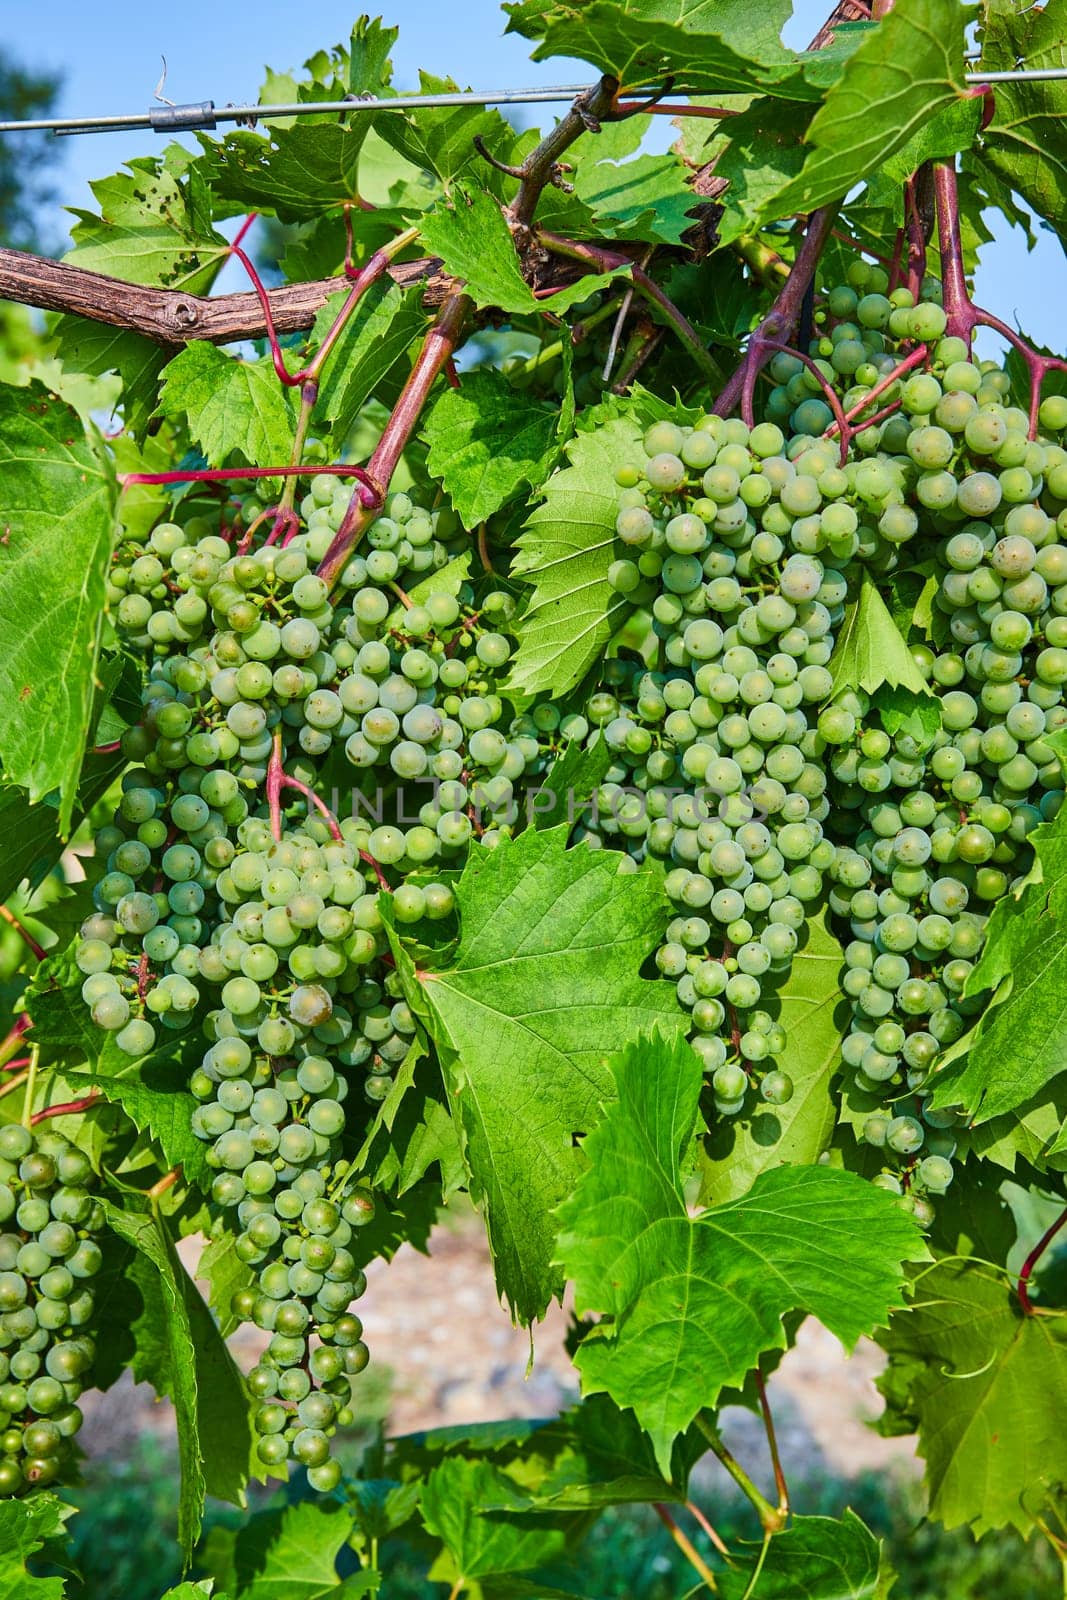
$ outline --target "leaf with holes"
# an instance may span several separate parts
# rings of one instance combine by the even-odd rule
[[[787,98],[816,99],[819,91],[805,80],[799,58],[781,44],[780,35],[792,12],[788,0],[753,7],[747,0],[711,0],[650,6],[643,0],[588,0],[580,6],[563,4],[560,0],[520,0],[504,7],[509,17],[508,29],[538,42],[532,58],[542,60],[561,55],[578,58],[632,86],[670,82],[676,90],[711,96],[759,89]]]
[[[169,288],[196,295],[207,292],[229,254],[229,244],[211,224],[211,194],[195,166],[190,167],[188,153],[178,145],[170,145],[162,158],[149,157],[132,160],[118,173],[89,185],[101,211],[71,208],[77,220],[71,231],[74,246],[65,259],[77,267],[114,276],[132,283]]]
[[[993,119],[983,138],[982,156],[988,166],[1056,229],[1062,232],[1067,220],[1064,196],[1067,191],[1067,136],[1063,117],[1067,108],[1067,85],[1061,80],[1028,79],[995,84]],[[978,71],[1011,71],[1023,63],[1031,71],[1067,69],[1067,44],[1060,7],[1054,5],[1021,7],[1007,0],[991,0],[983,9],[980,38],[982,50]]]

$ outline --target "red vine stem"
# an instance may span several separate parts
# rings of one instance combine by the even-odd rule
[[[865,411],[873,401],[886,391],[890,386],[906,373],[924,362],[928,354],[928,346],[921,344],[878,381],[861,400],[844,413],[844,422],[849,425]],[[842,426],[836,418],[825,431],[824,437],[830,437]],[[848,428],[849,435],[871,425],[873,418],[868,418],[863,421],[861,429]]]
[[[47,953],[44,949],[33,937],[18,918],[12,913],[6,905],[0,904],[0,915],[19,935],[38,961],[46,959]]]
[[[247,215],[238,230],[232,242],[232,246],[240,246],[252,226],[258,217],[258,212],[254,211]]]
[[[44,1120],[61,1115],[74,1114],[80,1113],[90,1108],[100,1099],[100,1090],[95,1088],[85,1096],[79,1099],[46,1107],[32,1114],[30,1119],[31,1125],[35,1125]]]
[[[316,807],[327,822],[331,835],[337,842],[344,842],[344,836],[335,815],[313,789],[301,781],[285,773],[282,762],[281,735],[280,730],[274,734],[273,748],[266,776],[266,788],[272,837],[280,842],[282,835],[281,798],[284,790],[289,789],[301,794],[308,802]],[[360,849],[358,853],[361,860],[372,867],[380,888],[392,894],[392,887],[375,858],[367,851]]]
[[[917,194],[917,179],[914,175],[906,181],[904,189],[905,207],[907,220],[908,264],[907,287],[914,297],[918,298],[926,268],[926,235],[919,209]]]
[[[719,1534],[700,1508],[690,1499],[686,1504],[686,1508],[694,1518],[718,1552],[725,1557],[729,1558],[729,1550]]]
[[[428,331],[421,350],[392,413],[352,497],[340,527],[317,570],[331,588],[335,584],[352,551],[383,504],[390,480],[414,429],[433,384],[455,351],[472,302],[464,293],[454,293],[445,300],[434,323]]]
[[[788,353],[803,363],[817,379],[827,402],[835,417],[835,424],[841,431],[841,464],[846,463],[848,444],[852,433],[840,398],[812,358],[800,350],[779,341],[763,339],[761,345],[763,350]],[[758,368],[754,365],[746,376],[742,399],[742,415],[750,427],[754,421],[754,391]]]
[[[1034,1315],[1037,1309],[1033,1306],[1029,1293],[1029,1285],[1034,1270],[1038,1262],[1067,1221],[1067,1208],[1065,1208],[1049,1227],[1026,1257],[1020,1271],[1017,1287],[1017,1294],[1023,1314],[1028,1317]]]
[[[280,729],[274,734],[273,747],[266,778],[266,787],[272,836],[279,843],[282,836],[281,797],[284,790],[289,789],[299,793],[320,811],[327,823],[332,837],[342,843],[344,837],[336,817],[325,803],[309,785],[285,773],[282,762],[282,735]]]
[[[32,1026],[32,1020],[27,1013],[22,1013],[16,1020],[6,1036],[0,1044],[0,1067],[9,1065],[18,1051],[22,1037]]]
[[[755,1379],[761,1413],[768,1444],[778,1495],[778,1510],[783,1519],[789,1515],[789,1492],[780,1457],[773,1419],[765,1384],[761,1371],[756,1367]]]
[[[975,327],[986,326],[998,333],[1016,349],[1027,367],[1030,380],[1029,437],[1036,437],[1042,384],[1049,370],[1067,371],[1067,361],[1036,352],[1019,334],[1000,319],[974,303],[967,287],[961,239],[957,174],[951,162],[935,162],[933,168],[939,238],[944,309],[946,313],[946,334],[970,343]]]
[[[714,414],[729,416],[747,396],[750,407],[756,377],[765,363],[768,350],[775,341],[788,340],[793,334],[799,319],[805,294],[813,280],[822,251],[831,233],[837,207],[824,207],[811,214],[806,235],[787,278],[769,311],[752,335],[745,356],[721,392],[713,408]]]

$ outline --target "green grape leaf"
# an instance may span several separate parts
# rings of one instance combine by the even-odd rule
[[[530,792],[527,803],[528,821],[539,830],[557,826],[565,822],[571,829],[587,809],[590,798],[603,779],[612,760],[612,751],[601,737],[595,744],[584,745],[577,739],[571,741],[553,763],[539,786]]]
[[[574,1137],[591,1129],[612,1089],[604,1061],[619,1041],[657,1022],[677,1030],[684,1020],[670,986],[638,977],[638,968],[659,938],[666,910],[658,868],[620,876],[612,854],[566,849],[567,827],[540,832],[531,828],[491,850],[474,847],[456,888],[460,919],[460,942],[447,971],[417,971],[393,928],[389,938],[408,993],[420,1012],[428,1012],[475,1197],[484,1207],[499,1289],[522,1320],[539,1317],[560,1282],[551,1264],[555,1241],[554,1206],[570,1191],[581,1168]]]
[[[447,189],[471,166],[477,167],[479,180],[492,181],[493,168],[488,169],[474,142],[477,137],[499,159],[511,162],[516,132],[495,107],[455,106],[394,112],[379,118],[377,130],[381,138],[415,166],[435,175]],[[455,93],[459,87],[454,80],[420,71],[420,93],[430,95]]]
[[[885,686],[910,692],[917,702],[929,699],[936,714],[936,701],[876,585],[865,571],[858,596],[847,605],[829,665],[833,681],[832,697],[848,689],[861,689],[871,695]]]
[[[186,418],[191,436],[203,452],[210,466],[220,466],[237,452],[249,463],[282,464],[290,459],[295,429],[295,412],[290,390],[280,384],[269,356],[249,362],[228,355],[206,341],[193,341],[164,367],[160,403],[163,414],[172,420]]]
[[[1055,1076],[1067,1069],[1067,993],[1061,979],[1067,952],[1067,928],[1047,916],[1037,926],[1023,953],[1023,962],[1013,973],[1005,997],[986,1015],[966,1055],[934,1075],[931,1105],[936,1108],[965,1106],[973,1123],[983,1123],[1014,1109],[1037,1094]]]
[[[809,152],[800,173],[781,191],[764,214],[767,221],[840,201],[857,182],[876,170],[936,115],[966,93],[964,78],[965,13],[956,0],[898,0],[892,11],[862,39],[812,120],[805,137]]]
[[[166,350],[153,340],[131,330],[119,329],[74,315],[63,315],[56,321],[54,333],[59,342],[59,355],[67,370],[98,376],[117,371],[122,381],[121,407],[124,425],[134,436],[143,437],[157,403],[159,374],[167,359]]]
[[[91,729],[100,638],[114,528],[115,490],[110,470],[85,437],[79,417],[35,383],[27,388],[0,387],[0,693],[5,709],[0,736],[0,751],[8,780],[27,789],[33,802],[58,789],[58,832],[67,834],[72,820],[84,748]]]
[[[244,1522],[237,1534],[227,1566],[217,1577],[235,1593],[236,1600],[343,1600],[352,1600],[366,1590],[342,1588],[335,1562],[354,1530],[351,1510],[332,1499],[305,1501],[259,1513]]]
[[[290,127],[272,127],[266,136],[239,129],[218,142],[202,136],[201,169],[216,195],[252,210],[272,212],[283,222],[292,223],[314,218],[354,200],[359,196],[359,170],[362,145],[373,120],[371,113],[356,114],[343,123],[332,117],[310,115]]]
[[[62,1502],[50,1494],[37,1492],[27,1499],[0,1499],[0,1591],[6,1600],[62,1600],[66,1586],[63,1577],[41,1578],[31,1575],[26,1569],[26,1559],[41,1550],[46,1541],[64,1536],[64,1523],[74,1514],[75,1508]]]
[[[1038,1171],[1047,1167],[1061,1171],[1067,1169],[1067,1149],[1063,1148],[1062,1130],[1067,1123],[1067,1078],[1062,1076],[1053,1080],[1034,1096],[1011,1111],[965,1131],[963,1141],[967,1151],[1014,1174],[1020,1158]]]
[[[102,1202],[110,1228],[134,1249],[130,1271],[145,1304],[134,1328],[135,1350],[132,1365],[136,1381],[150,1381],[159,1393],[172,1399],[177,1420],[181,1483],[178,1505],[178,1538],[188,1560],[198,1537],[206,1492],[243,1506],[252,1442],[248,1403],[240,1376],[210,1314],[177,1257],[172,1240],[159,1213],[124,1210],[105,1198]]]
[[[612,123],[605,123],[593,140],[579,142],[570,158],[573,170],[568,177],[576,199],[584,204],[593,218],[612,238],[633,238],[649,243],[677,245],[694,220],[687,213],[698,199],[686,185],[686,172],[673,153],[664,155],[636,154],[652,123],[650,116],[634,116]]]
[[[235,1250],[236,1235],[224,1227],[208,1241],[197,1262],[196,1277],[208,1285],[208,1302],[217,1320],[220,1332],[225,1339],[241,1325],[241,1320],[232,1310],[232,1298],[237,1291],[256,1287],[258,1280],[255,1268],[240,1260]]]
[[[985,163],[1059,232],[1065,224],[1064,194],[1067,190],[1067,135],[1063,118],[1067,107],[1067,85],[1061,80],[1030,80],[996,83],[993,120],[983,136],[982,155]],[[980,37],[982,52],[976,71],[1013,70],[1022,62],[1031,71],[1067,69],[1067,45],[1059,6],[1021,8],[1007,0],[989,0],[983,8]]]
[[[705,1142],[701,1197],[706,1203],[740,1199],[762,1172],[783,1165],[814,1164],[830,1144],[838,1113],[829,1087],[841,1064],[840,1045],[848,1013],[842,1017],[843,997],[839,982],[844,963],[842,947],[828,927],[825,909],[807,923],[785,985],[766,996],[788,1036],[786,1066],[794,1085],[793,1097],[782,1106],[761,1103],[749,1117],[717,1117]]]
[[[618,496],[614,473],[634,460],[640,449],[641,429],[630,417],[618,416],[589,432],[579,434],[564,447],[569,464],[547,479],[542,503],[534,509],[518,541],[511,575],[535,587],[518,624],[519,646],[511,666],[508,688],[519,693],[561,695],[577,684],[628,614],[630,604],[609,584],[608,571],[615,555]]]
[[[484,190],[468,192],[456,189],[452,205],[439,204],[421,223],[421,234],[428,250],[442,259],[444,270],[464,283],[467,292],[479,307],[494,307],[508,313],[541,313],[548,305],[557,316],[620,277],[629,278],[629,263],[601,274],[586,274],[552,295],[548,301],[537,299],[521,273],[512,236],[496,199]]]
[[[657,1464],[652,1443],[631,1412],[621,1410],[605,1395],[592,1395],[566,1413],[534,1440],[539,1453],[543,1453],[551,1435],[561,1436],[565,1444],[552,1461],[542,1482],[531,1493],[532,1507],[547,1510],[594,1510],[611,1505],[652,1502],[686,1502],[688,1477],[694,1462],[706,1453],[707,1442],[699,1433],[677,1440],[672,1456],[670,1481],[663,1477]]]
[[[39,803],[30,805],[23,790],[0,784],[0,835],[4,840],[4,855],[0,870],[0,902],[6,902],[24,881],[35,890],[59,860],[65,847],[59,828],[58,793],[49,794]],[[126,765],[126,757],[116,752],[102,755],[87,754],[82,767],[71,824],[76,827],[107,791]]]
[[[332,423],[339,438],[347,435],[357,420],[362,407],[395,368],[403,361],[409,349],[426,329],[426,316],[421,304],[422,296],[418,286],[405,290],[386,281],[373,285],[361,298],[326,365],[320,392],[321,413]],[[317,345],[327,332],[345,298],[344,292],[330,298],[317,314],[311,340]]]
[[[941,726],[940,710],[936,699],[927,694],[922,694],[902,685],[881,684],[871,697],[871,703],[878,715],[884,730],[893,738],[900,733],[908,734],[926,745],[935,737]]]
[[[390,1092],[380,1106],[353,1164],[377,1187],[402,1196],[426,1175],[427,1170],[436,1162],[440,1168],[442,1199],[446,1199],[464,1185],[465,1171],[458,1134],[449,1109],[438,1096],[441,1089],[440,1074],[434,1074],[424,1040],[417,1036],[395,1075]]]
[[[889,1355],[889,1368],[879,1383],[898,1407],[903,1394],[911,1427],[918,1426],[919,1452],[925,1460],[931,1515],[950,1529],[968,1523],[976,1536],[1009,1525],[1027,1535],[1048,1494],[1067,1480],[1067,1440],[1051,1397],[1062,1394],[1067,1380],[1067,1316],[1060,1312],[1023,1317],[1012,1284],[988,1267],[951,1258],[917,1279],[915,1304],[891,1319],[889,1330],[877,1337]]]
[[[678,92],[718,96],[760,89],[789,98],[814,99],[819,90],[805,81],[799,58],[781,44],[780,33],[792,14],[788,0],[778,0],[756,7],[739,0],[700,0],[687,4],[664,0],[650,6],[646,0],[586,0],[581,6],[564,4],[561,0],[520,0],[504,7],[509,17],[508,31],[539,42],[532,59],[543,60],[560,55],[579,58],[630,87],[658,83],[670,78]]]
[[[1062,808],[1051,822],[1042,823],[1028,836],[1035,855],[1030,872],[995,904],[986,927],[982,954],[969,975],[963,993],[968,997],[993,988],[1025,966],[1029,949],[1041,945],[1049,934],[1049,919],[1059,923],[1067,912],[1067,812]],[[1059,729],[1046,737],[1067,773],[1067,734]]]
[[[188,1581],[168,1590],[161,1600],[228,1600],[225,1595],[213,1587],[212,1581],[208,1579],[197,1582],[193,1581]]]
[[[826,1167],[781,1167],[761,1174],[746,1196],[691,1217],[687,1209],[680,1158],[692,1139],[703,1078],[700,1061],[685,1041],[653,1036],[628,1045],[611,1062],[618,1098],[583,1144],[588,1166],[571,1197],[559,1207],[558,1260],[574,1284],[577,1311],[611,1318],[583,1340],[575,1357],[586,1393],[607,1392],[618,1406],[631,1408],[654,1443],[661,1472],[669,1472],[672,1443],[704,1408],[714,1408],[723,1389],[740,1386],[765,1353],[786,1347],[783,1318],[796,1310],[817,1316],[849,1349],[902,1302],[903,1263],[927,1255],[920,1231],[892,1197],[851,1173]]]
[[[982,97],[954,100],[919,127],[916,133],[882,165],[882,176],[902,185],[924,162],[935,159],[946,159],[971,148],[978,132],[982,113]]]
[[[501,372],[489,369],[466,374],[459,389],[445,389],[430,411],[423,430],[429,448],[427,471],[440,481],[465,527],[470,531],[528,489],[539,489],[558,457],[558,406],[514,389]]]
[[[787,1530],[773,1537],[753,1591],[763,1600],[876,1600],[885,1592],[880,1586],[881,1555],[879,1542],[855,1514],[846,1509],[841,1520],[823,1516],[795,1517]],[[718,1582],[723,1600],[745,1600],[757,1560],[755,1556],[746,1568],[735,1566],[723,1571]]]
[[[329,112],[273,122],[266,136],[238,130],[219,141],[200,136],[204,154],[197,164],[215,194],[249,209],[272,211],[283,221],[296,223],[356,200],[360,194],[360,162],[363,146],[377,119],[375,112],[354,112],[342,121]],[[321,53],[306,64],[316,80],[309,85],[270,74],[261,92],[267,104],[342,98],[342,93],[383,95],[393,74],[389,57],[398,32],[364,16],[355,23],[347,53],[339,48],[329,55]]]
[[[451,1559],[447,1568],[439,1560],[431,1571],[439,1577],[445,1570],[468,1583],[488,1575],[528,1571],[566,1556],[573,1525],[567,1518],[524,1517],[518,1514],[528,1509],[528,1496],[515,1480],[490,1462],[451,1455],[434,1468],[421,1487],[419,1509],[426,1530],[442,1541]],[[486,1505],[493,1505],[493,1511],[482,1513]]]
[[[346,1494],[364,1540],[381,1540],[396,1532],[410,1521],[418,1505],[420,1487],[417,1482],[402,1483],[389,1479],[370,1479],[360,1478],[346,1482]]]
[[[133,283],[165,287],[197,294],[206,292],[229,254],[229,242],[212,227],[211,192],[181,146],[171,145],[162,157],[135,158],[120,172],[89,185],[100,208],[99,214],[71,207],[77,220],[71,231],[75,246],[64,259],[81,268],[105,273]]]
[[[725,209],[717,225],[718,244],[723,247],[759,226],[766,214],[773,213],[776,198],[800,172],[805,159],[804,139],[811,119],[811,105],[800,103],[792,104],[764,95],[727,122],[728,131],[712,143],[705,159],[713,161],[715,177],[728,180],[728,187],[718,199]]]

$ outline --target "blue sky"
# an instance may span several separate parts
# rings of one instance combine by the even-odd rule
[[[165,56],[168,64],[167,95],[177,101],[211,98],[219,104],[255,100],[264,63],[280,69],[300,64],[313,50],[346,38],[359,8],[338,0],[316,0],[310,5],[283,5],[274,0],[183,0],[181,7],[153,4],[151,0],[109,0],[94,12],[81,0],[48,0],[40,5],[7,6],[1,43],[27,65],[58,70],[66,78],[59,111],[67,116],[139,111],[148,106]],[[384,18],[401,29],[395,56],[397,85],[415,88],[420,65],[480,89],[577,82],[590,76],[588,69],[568,61],[530,62],[526,40],[503,33],[504,17],[494,0],[381,0]],[[1021,231],[1002,224],[979,269],[979,299],[1011,324],[1020,321],[1035,339],[1054,348],[1064,347],[1062,308],[1067,302],[1067,260],[1055,239],[1046,232],[1034,254],[1028,255]],[[89,179],[107,174],[129,158],[158,148],[158,136],[143,132],[64,139],[58,187],[66,204],[90,205]],[[829,0],[796,0],[794,15],[784,34],[787,44],[803,48],[829,11]],[[528,120],[547,118],[553,108],[534,107]],[[57,234],[66,225],[61,214],[56,219]]]

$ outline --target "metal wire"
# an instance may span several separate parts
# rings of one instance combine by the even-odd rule
[[[212,101],[154,107],[147,112],[124,115],[0,122],[0,133],[44,131],[66,134],[115,131],[125,129],[153,129],[167,132],[184,127],[212,127],[219,123],[250,123],[272,119],[326,113],[350,113],[357,110],[377,111],[529,103],[569,103],[592,87],[589,83],[532,89],[399,95],[381,99],[350,97],[343,100],[217,107]]]
[[[356,110],[396,111],[467,106],[505,105],[529,103],[568,103],[595,86],[588,84],[575,84],[533,89],[398,95],[384,99],[351,97],[338,101],[218,107],[211,101],[153,107],[144,113],[0,122],[0,134],[47,132],[65,135],[144,129],[166,132],[214,129],[218,124],[245,124],[317,114],[346,114]],[[1008,70],[964,73],[964,80],[971,85],[1032,81],[1067,80],[1067,68],[1021,68]]]

